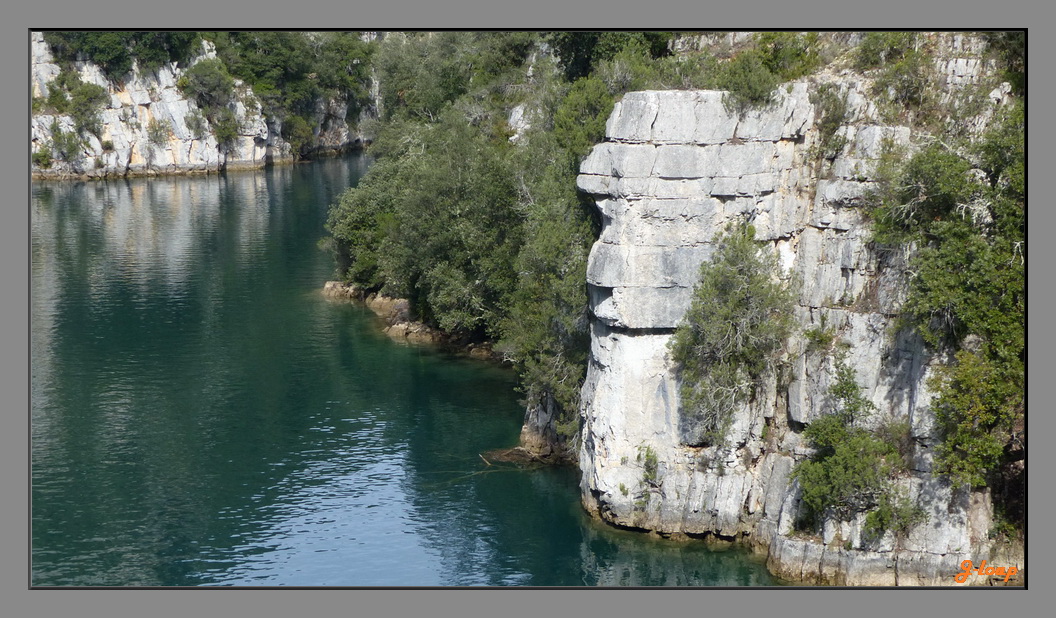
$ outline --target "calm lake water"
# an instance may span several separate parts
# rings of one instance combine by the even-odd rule
[[[353,157],[297,166],[218,176],[86,183],[35,183],[32,190],[31,348],[32,584],[39,586],[505,586],[707,586],[776,585],[760,561],[739,550],[711,551],[701,543],[674,543],[611,528],[590,520],[580,508],[576,473],[571,469],[487,467],[477,453],[516,444],[523,413],[511,370],[390,342],[366,308],[324,299],[318,290],[334,275],[332,259],[317,248],[329,204],[367,169],[364,158]]]

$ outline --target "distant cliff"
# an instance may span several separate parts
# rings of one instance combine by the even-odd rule
[[[873,184],[883,145],[918,147],[910,127],[881,120],[868,80],[847,71],[826,72],[779,90],[774,105],[739,116],[727,110],[719,91],[652,91],[627,93],[608,119],[605,139],[582,164],[578,188],[594,197],[602,216],[603,230],[590,255],[587,278],[591,301],[591,352],[583,397],[580,459],[582,496],[586,509],[612,524],[666,534],[740,539],[767,555],[773,573],[795,581],[848,585],[952,585],[963,560],[1023,566],[1021,557],[992,545],[988,535],[994,516],[989,490],[953,489],[947,477],[932,473],[940,435],[930,403],[929,376],[950,359],[930,351],[912,329],[898,327],[897,318],[906,299],[908,275],[905,256],[878,253],[871,241],[872,222],[862,213],[863,197]],[[726,446],[700,446],[681,423],[680,382],[667,344],[688,309],[702,262],[711,259],[722,231],[733,221],[750,221],[759,239],[778,256],[784,278],[801,281],[794,316],[800,327],[786,349],[787,376],[769,375],[752,400],[736,411]],[[826,520],[820,538],[796,529],[802,497],[792,469],[813,453],[802,431],[827,410],[829,389],[835,378],[833,355],[818,350],[803,334],[812,328],[844,343],[862,393],[878,410],[867,423],[905,422],[911,437],[909,470],[896,482],[928,516],[900,539],[888,532],[878,539],[863,534],[864,512],[847,522]],[[952,36],[939,41],[944,47],[935,64],[945,86],[944,101],[951,106],[967,104],[962,89],[993,78],[994,67],[981,58],[979,41]],[[847,112],[836,133],[840,147],[829,162],[819,155],[821,113],[810,97],[826,84],[846,98]],[[1007,83],[974,98],[970,124],[979,131],[1009,99]],[[986,576],[973,575],[972,583],[986,582]]]
[[[202,111],[194,100],[187,98],[176,84],[187,69],[170,62],[153,71],[141,72],[137,66],[123,83],[110,82],[98,65],[84,61],[73,62],[73,69],[80,81],[105,88],[107,100],[99,107],[99,132],[78,132],[72,115],[51,113],[47,109],[35,110],[31,122],[32,173],[34,178],[97,178],[121,176],[216,172],[227,169],[258,168],[267,164],[295,160],[291,146],[281,135],[282,121],[267,116],[251,88],[235,80],[235,96],[228,106],[237,124],[236,136],[218,144],[215,127],[202,120]],[[362,145],[363,136],[351,133],[345,119],[347,103],[338,98],[317,101],[313,126],[315,152],[336,152]],[[61,72],[41,32],[32,32],[31,37],[31,61],[32,97],[45,101]],[[211,44],[203,41],[201,51],[189,65],[216,57]],[[79,143],[69,148],[56,148],[57,138],[80,134]]]

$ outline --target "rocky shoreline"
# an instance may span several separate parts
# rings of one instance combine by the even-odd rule
[[[450,352],[461,353],[473,358],[501,363],[507,363],[500,354],[494,351],[490,342],[469,342],[432,327],[414,319],[409,300],[366,291],[352,284],[336,281],[327,281],[321,293],[328,298],[349,300],[361,302],[384,322],[383,332],[395,341],[411,344],[436,346]]]

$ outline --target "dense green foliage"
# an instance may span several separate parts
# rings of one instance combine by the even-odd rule
[[[683,429],[684,441],[721,445],[737,407],[750,398],[766,370],[771,368],[791,331],[792,288],[775,281],[779,272],[776,255],[754,241],[754,230],[750,225],[729,229],[722,239],[712,260],[704,262],[690,309],[671,340],[672,357],[678,365],[682,383]]]
[[[890,489],[880,494],[878,506],[868,513],[864,522],[863,530],[866,534],[875,538],[890,530],[894,532],[897,538],[904,537],[912,527],[927,522],[929,518],[926,511],[896,490]]]
[[[111,80],[122,80],[132,70],[133,62],[138,62],[141,70],[148,71],[156,69],[166,62],[186,62],[198,47],[200,40],[198,33],[190,32],[137,31],[111,32],[93,31],[87,32],[53,31],[44,33],[45,40],[50,46],[56,59],[61,63],[67,64],[80,59],[88,60],[98,65]]]
[[[521,236],[512,177],[504,151],[452,113],[445,114],[441,121],[403,135],[407,147],[399,158],[379,162],[381,176],[392,180],[381,185],[369,174],[362,188],[352,189],[342,197],[331,218],[330,229],[352,259],[349,272],[359,284],[369,287],[384,281],[383,292],[410,298],[419,315],[434,322],[447,331],[477,338],[495,334],[499,321],[505,314],[505,300],[515,286],[514,260]],[[355,244],[367,240],[367,246]]]
[[[374,44],[363,41],[356,32],[95,32],[45,32],[45,38],[59,63],[65,66],[76,60],[89,60],[99,65],[110,80],[119,81],[126,79],[136,61],[141,71],[152,71],[167,62],[188,63],[200,48],[203,37],[215,45],[218,58],[199,61],[185,72],[178,85],[204,112],[202,119],[194,119],[192,131],[200,140],[211,125],[222,148],[229,147],[239,131],[230,106],[235,100],[234,78],[238,78],[250,85],[261,102],[266,115],[283,126],[282,134],[294,147],[295,154],[307,156],[315,146],[315,136],[309,127],[319,122],[317,106],[321,100],[336,98],[346,101],[346,122],[357,122],[360,110],[369,102],[368,84]],[[67,86],[70,96],[52,89],[45,104],[55,112],[77,114],[80,109],[91,110],[97,102],[88,91],[79,92]],[[89,116],[77,122],[79,129],[94,132],[91,112],[85,112]]]
[[[578,427],[578,405],[589,345],[585,286],[587,254],[596,234],[589,212],[590,206],[578,196],[569,178],[576,161],[574,153],[561,149],[553,135],[540,131],[531,135],[528,140],[515,154],[514,162],[524,219],[524,241],[514,265],[519,279],[510,300],[510,312],[500,325],[504,350],[521,365],[523,388],[530,402],[551,396],[566,415],[558,429],[569,435]]]
[[[931,85],[931,59],[918,34],[911,32],[870,32],[865,34],[854,55],[854,67],[860,71],[876,71],[873,94],[899,109],[919,108],[926,103]]]
[[[581,202],[572,181],[577,160],[544,125],[527,133],[515,149],[504,134],[497,134],[479,115],[465,116],[472,92],[432,112],[412,104],[400,104],[371,147],[380,157],[357,188],[345,192],[332,210],[328,228],[332,236],[330,243],[348,279],[364,287],[411,298],[417,315],[460,337],[498,339],[497,348],[521,368],[523,389],[529,401],[537,402],[549,397],[566,414],[561,427],[566,435],[575,434],[577,402],[584,371],[587,345],[585,275],[586,254],[594,234],[586,205]],[[499,80],[513,72],[499,69],[499,59],[491,72]],[[547,82],[539,89],[542,97],[555,85]],[[478,81],[475,88],[494,89],[485,81]],[[493,41],[493,49],[508,48]],[[380,57],[392,53],[383,48]]]
[[[585,77],[576,81],[558,107],[554,119],[554,132],[560,146],[577,156],[585,156],[594,144],[601,141],[604,136],[605,123],[612,111],[614,100],[601,80],[595,77]]]
[[[195,64],[184,72],[177,84],[184,94],[196,102],[198,106],[204,110],[218,110],[225,107],[234,100],[234,81],[223,62],[218,59],[205,59]]]
[[[924,512],[899,494],[892,484],[892,478],[906,469],[897,444],[861,427],[860,423],[875,411],[875,406],[862,395],[853,369],[847,365],[841,353],[837,353],[834,362],[835,376],[829,391],[830,411],[809,424],[803,434],[815,451],[813,458],[797,465],[792,476],[800,485],[805,512],[804,521],[818,524],[823,517],[832,516],[845,521],[859,513],[869,511],[865,525],[868,531],[877,534],[889,529],[904,533],[912,525],[923,521]]]
[[[585,270],[587,252],[595,234],[589,205],[576,193],[574,179],[579,159],[601,135],[613,96],[596,78],[569,84],[545,57],[534,65],[535,77],[528,77],[524,65],[539,35],[520,33],[425,33],[391,37],[380,44],[376,58],[382,89],[384,120],[370,149],[379,158],[357,188],[347,191],[330,212],[330,244],[347,279],[364,287],[411,298],[417,316],[467,340],[491,339],[502,354],[520,367],[523,389],[529,402],[551,401],[562,414],[558,429],[568,438],[578,430],[577,408],[587,349]],[[520,103],[533,109],[531,126],[513,147],[505,121],[511,106]]]
[[[773,92],[779,83],[800,78],[818,68],[820,61],[818,53],[818,33],[767,32],[754,36],[756,45],[739,53],[730,61],[720,66],[713,86],[729,92],[726,102],[728,109],[742,115],[751,108],[765,107],[773,101]]]
[[[725,64],[718,78],[718,87],[729,92],[725,101],[728,109],[742,115],[750,108],[769,105],[773,99],[773,92],[779,82],[779,78],[768,67],[763,53],[753,48],[740,53],[737,57]]]
[[[901,60],[908,54],[915,49],[917,34],[912,32],[878,32],[874,31],[865,34],[855,51],[854,65],[857,70],[862,71],[878,68]]]
[[[939,372],[932,384],[938,394],[933,403],[945,434],[938,465],[959,483],[982,486],[1007,455],[1005,449],[1024,414],[1024,315],[1025,193],[1024,108],[1017,102],[978,142],[961,146],[957,151],[937,142],[919,151],[894,174],[876,196],[877,241],[887,245],[913,243],[919,248],[911,264],[916,273],[904,311],[928,343],[938,349],[956,351],[955,363]]]
[[[204,59],[191,67],[178,79],[177,86],[200,107],[201,112],[187,117],[184,121],[197,139],[201,139],[205,134],[207,124],[212,127],[216,139],[221,149],[226,151],[237,137],[239,129],[235,115],[230,106],[235,100],[235,82],[223,62],[218,59]]]
[[[74,162],[83,156],[84,140],[76,131],[67,132],[62,130],[57,121],[53,121],[50,127],[50,132],[52,136],[51,150],[59,160],[70,162]]]
[[[1014,93],[1020,96],[1026,95],[1026,63],[1025,59],[1026,51],[1026,30],[1017,31],[991,32],[984,33],[990,50],[996,53],[1003,66],[1005,79],[1010,82]]]
[[[69,114],[74,122],[76,132],[82,135],[86,133],[98,134],[100,130],[99,111],[110,100],[106,89],[95,84],[82,82],[78,74],[69,70],[62,70],[53,82],[49,84],[47,99],[40,104],[41,110],[56,114]]]
[[[764,32],[756,35],[755,40],[767,69],[783,81],[795,80],[808,75],[820,67],[821,61],[819,53],[819,35],[815,32],[804,33],[784,32]]]
[[[361,40],[356,32],[323,32],[319,33],[242,31],[205,33],[205,37],[215,45],[218,57],[231,75],[247,82],[261,102],[267,115],[282,120],[291,115],[309,116],[315,112],[316,101],[327,96],[342,96],[349,102],[347,118],[354,121],[366,98],[372,45]]]
[[[590,75],[602,61],[610,60],[628,50],[635,50],[654,58],[661,58],[669,55],[668,45],[673,33],[665,32],[556,32],[546,35],[545,40],[554,47],[567,79],[573,81]]]
[[[45,145],[32,153],[32,164],[43,169],[50,169],[52,162],[51,149],[49,145]]]

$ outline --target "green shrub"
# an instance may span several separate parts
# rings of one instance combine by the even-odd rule
[[[931,68],[930,59],[923,51],[909,50],[895,62],[887,64],[877,78],[874,87],[874,94],[888,97],[893,102],[905,108],[921,106],[929,93]]]
[[[818,54],[819,36],[816,32],[803,33],[785,32],[765,32],[755,34],[755,42],[762,55],[763,61],[767,68],[782,81],[794,80],[809,74],[818,68],[821,62]]]
[[[221,60],[213,58],[200,61],[185,71],[178,82],[178,86],[185,95],[195,100],[199,107],[206,110],[217,110],[226,106],[233,101],[234,93],[234,81]]]
[[[932,223],[939,222],[948,217],[958,204],[967,203],[977,188],[969,175],[971,164],[962,157],[950,151],[941,144],[933,143],[918,152],[898,169],[888,173],[899,177],[889,179],[887,192],[879,195],[880,203],[873,206],[873,214],[877,221],[875,232],[877,241],[887,243],[907,241],[914,235],[932,228]]]
[[[929,145],[891,173],[875,209],[877,240],[886,243],[916,243],[919,247],[909,266],[915,273],[903,311],[906,318],[930,346],[955,354],[956,363],[939,370],[930,384],[937,396],[931,401],[943,433],[937,468],[950,475],[955,483],[976,486],[998,481],[993,475],[1005,459],[1004,449],[1014,428],[1024,417],[1025,303],[1023,246],[1025,242],[1024,130],[1022,108],[1018,103],[966,152],[978,159],[974,162],[940,144]],[[970,172],[977,164],[984,173],[985,180]]]
[[[45,145],[33,153],[32,158],[32,164],[42,169],[49,169],[52,163],[51,150],[49,146]]]
[[[907,469],[912,467],[913,459],[914,439],[912,433],[912,426],[908,420],[898,421],[892,418],[887,418],[876,430],[877,436],[886,443],[894,446],[902,459],[902,467]]]
[[[340,195],[337,203],[331,206],[326,229],[333,240],[330,246],[344,278],[367,290],[378,290],[384,285],[385,279],[379,267],[381,245],[389,235],[395,233],[395,219],[405,187],[402,179],[404,168],[410,162],[391,157],[381,159],[374,164],[356,187],[348,189]]]
[[[814,427],[823,419],[817,430],[806,434],[813,444],[832,443],[832,446],[818,450],[823,454],[812,460],[801,462],[794,471],[793,478],[799,481],[804,504],[815,519],[831,514],[843,521],[851,519],[856,513],[869,510],[877,506],[895,469],[888,461],[894,453],[893,448],[859,428],[844,427],[842,432],[833,426],[836,417],[830,416],[814,421],[808,428]]]
[[[655,487],[658,486],[658,471],[659,467],[658,456],[651,446],[640,447],[638,449],[637,461],[642,464],[643,473],[642,480],[642,484]]]
[[[1020,413],[1023,395],[1021,380],[1013,376],[1006,376],[996,364],[979,354],[961,350],[956,354],[956,365],[941,367],[929,386],[939,392],[932,405],[943,433],[943,441],[939,448],[938,469],[950,476],[956,485],[981,486],[987,483],[987,474],[1000,463],[1009,432]]]
[[[870,32],[865,34],[855,52],[854,59],[854,65],[857,70],[863,71],[880,67],[901,60],[911,51],[915,49],[916,41],[916,33],[910,32]]]
[[[154,118],[148,124],[147,130],[148,142],[153,146],[158,147],[162,146],[168,142],[169,137],[171,130],[171,124],[166,120]]]
[[[297,156],[301,156],[311,149],[314,143],[315,137],[310,123],[301,116],[294,115],[287,118],[283,124],[282,131],[282,135],[290,144],[293,151]]]
[[[681,380],[683,412],[681,422],[682,440],[689,444],[723,444],[735,409],[750,397],[766,370],[773,365],[791,331],[793,296],[792,288],[774,282],[779,272],[776,256],[754,241],[754,229],[747,225],[727,229],[712,260],[702,263],[700,280],[694,292],[692,305],[671,340],[672,357],[677,364]]]
[[[890,484],[891,477],[906,469],[895,445],[856,425],[876,409],[862,394],[853,369],[846,364],[841,354],[834,359],[835,376],[829,391],[831,411],[809,423],[803,434],[816,452],[811,460],[798,463],[791,477],[800,483],[805,511],[803,521],[820,523],[820,518],[834,516],[843,521],[851,519],[857,513],[882,507],[884,512],[872,518],[874,527],[890,525],[894,491]]]
[[[810,96],[811,102],[816,108],[815,118],[819,136],[818,143],[818,154],[825,159],[833,159],[839,155],[846,143],[846,137],[837,135],[838,130],[848,119],[848,100],[846,92],[841,96],[839,92],[839,87],[833,84],[823,84],[814,92]]]
[[[240,127],[237,119],[233,111],[227,108],[223,108],[217,113],[215,118],[211,119],[214,129],[216,139],[221,149],[227,152],[233,146],[239,135]]]
[[[57,154],[59,159],[72,163],[76,161],[83,155],[84,143],[83,139],[74,131],[66,132],[61,129],[57,121],[53,121],[50,127],[50,131],[52,136],[52,150]]]
[[[360,187],[343,199],[329,224],[340,249],[351,252],[350,275],[382,283],[387,294],[408,297],[420,317],[453,334],[474,338],[497,334],[517,278],[512,266],[523,236],[515,205],[516,193],[503,146],[492,142],[452,111],[447,111],[436,126],[427,126],[404,137],[418,142],[398,156],[375,166],[385,165],[377,174],[391,175],[398,181],[377,185],[370,172]],[[378,251],[356,247],[363,240],[378,244]]]
[[[70,92],[70,101],[69,112],[79,132],[88,132],[98,135],[100,129],[99,122],[99,112],[102,107],[109,102],[109,96],[105,88],[95,84],[85,83],[78,83]]]
[[[906,161],[885,146],[879,168],[878,188],[871,196],[876,242],[881,245],[916,245],[908,266],[912,274],[908,297],[902,309],[905,323],[915,329],[930,347],[952,355],[955,363],[939,368],[928,385],[935,395],[931,402],[942,435],[935,470],[949,475],[955,486],[992,486],[995,496],[1007,496],[1016,476],[1001,468],[1013,457],[1008,448],[1025,415],[1024,253],[1025,236],[1024,131],[1022,102],[1017,102],[974,144],[932,142]],[[909,430],[884,427],[888,440]],[[874,524],[887,517],[878,513]],[[900,447],[904,459],[908,449]]]
[[[829,350],[837,338],[834,330],[830,328],[825,328],[824,325],[803,331],[808,342],[807,351],[810,352]]]
[[[1026,31],[1020,30],[1018,31],[988,32],[984,34],[990,51],[996,54],[1004,70],[1004,77],[1011,85],[1014,93],[1020,96],[1024,95],[1026,90],[1025,56],[1026,52]]]
[[[875,405],[868,399],[861,394],[861,389],[857,383],[854,370],[843,361],[842,353],[838,353],[834,366],[835,370],[835,380],[828,391],[833,404],[833,414],[848,424],[853,423],[870,415],[875,411]]]
[[[590,247],[595,235],[590,217],[594,207],[581,198],[575,190],[573,157],[558,146],[553,135],[533,131],[516,149],[511,163],[518,179],[519,201],[524,211],[524,241],[516,257],[517,287],[508,301],[509,315],[501,322],[502,344],[508,355],[516,361],[520,370],[523,390],[530,401],[541,401],[550,396],[561,410],[565,422],[578,428],[580,386],[585,375],[589,345],[587,313],[586,265]]]
[[[130,48],[135,33],[129,32],[100,31],[94,32],[70,32],[45,32],[44,37],[57,60],[66,64],[79,59],[81,55],[99,66],[110,78],[120,78],[132,70],[133,59]]]
[[[572,82],[590,75],[601,61],[610,60],[626,50],[631,49],[647,54],[653,58],[665,57],[670,53],[668,47],[673,34],[669,32],[553,32],[546,35],[546,40],[556,51],[567,80]]]
[[[64,31],[60,32],[45,32],[44,37],[55,57],[62,64],[68,64],[82,57],[98,65],[111,80],[121,79],[131,71],[134,60],[138,60],[142,70],[154,70],[166,61],[186,61],[196,48],[200,40],[198,33],[182,31],[80,31]]]
[[[191,133],[195,139],[200,140],[204,139],[207,134],[207,127],[206,120],[200,110],[194,110],[185,116],[184,121],[186,127]]]
[[[773,102],[773,92],[781,80],[767,67],[767,58],[761,51],[750,49],[740,53],[732,60],[721,66],[718,78],[718,87],[729,92],[723,101],[730,112],[742,115],[752,108],[764,107]]]
[[[902,493],[892,489],[880,495],[879,502],[876,509],[868,513],[864,522],[863,531],[867,536],[878,537],[888,530],[893,531],[897,538],[905,536],[912,527],[927,522],[929,518],[923,508],[906,498]]]
[[[471,63],[473,33],[443,32],[431,36],[420,33],[407,34],[405,41],[397,38],[383,43],[376,58],[384,116],[388,119],[397,116],[434,121],[445,107],[468,90],[473,73]]]
[[[69,98],[63,89],[59,87],[55,80],[49,87],[48,95],[46,102],[47,107],[56,114],[65,114],[68,109],[69,103]]]
[[[595,144],[603,140],[606,120],[613,110],[614,99],[602,81],[595,77],[578,79],[572,86],[567,95],[558,107],[554,119],[554,133],[559,146],[579,157],[585,156]]]

